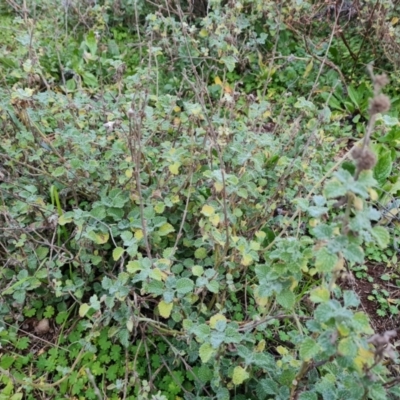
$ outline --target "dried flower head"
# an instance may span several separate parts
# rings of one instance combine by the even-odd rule
[[[389,80],[386,74],[384,73],[380,75],[376,75],[374,78],[374,83],[377,89],[379,90],[381,89],[389,83]]]
[[[375,154],[368,148],[355,147],[352,152],[352,156],[355,161],[356,161],[357,169],[360,171],[372,169],[376,164],[377,160]]]
[[[369,109],[370,115],[373,115],[378,113],[382,113],[388,111],[390,108],[390,101],[389,97],[383,94],[378,94],[380,95],[375,96],[370,103],[370,107]]]

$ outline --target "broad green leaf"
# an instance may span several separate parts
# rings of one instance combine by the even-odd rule
[[[327,182],[324,189],[324,193],[327,199],[328,198],[337,198],[345,195],[347,191],[345,186],[336,178],[333,178],[333,179]]]
[[[73,213],[69,212],[66,213],[62,215],[58,218],[58,224],[62,226],[73,221]]]
[[[66,172],[66,171],[65,167],[57,167],[57,168],[53,170],[52,175],[52,176],[57,177],[59,177],[65,174]]]
[[[328,289],[328,288],[319,286],[321,287],[314,288],[310,293],[310,300],[314,303],[320,303],[327,302],[330,298],[330,293]]]
[[[234,368],[233,374],[232,381],[234,385],[241,385],[245,380],[249,378],[250,375],[249,374],[243,367],[239,366],[238,366]]]
[[[376,226],[372,228],[371,233],[375,239],[377,243],[381,248],[385,248],[389,245],[390,241],[390,235],[388,231],[385,227],[381,226]]]
[[[203,267],[199,265],[196,265],[192,267],[192,271],[193,275],[198,277],[202,275],[204,273],[204,269]]]
[[[158,233],[161,236],[165,236],[169,234],[170,233],[175,231],[175,229],[172,225],[168,223],[165,223],[159,228]]]
[[[275,395],[279,392],[278,383],[271,379],[267,378],[259,381],[259,385],[264,393],[268,395]]]
[[[126,267],[127,272],[131,273],[131,274],[135,273],[140,270],[142,269],[142,268],[139,261],[135,260],[136,261],[129,261]]]
[[[193,281],[188,278],[180,278],[176,283],[176,289],[178,293],[182,294],[186,294],[192,291],[194,286],[194,285]]]
[[[121,257],[124,252],[124,249],[121,247],[116,247],[113,251],[113,257],[114,261],[118,261]]]
[[[206,258],[207,254],[207,252],[205,248],[198,248],[197,250],[196,248],[195,254],[194,252],[195,258],[199,259],[203,259]]]
[[[221,62],[224,63],[227,68],[229,72],[233,72],[233,71],[235,68],[236,62],[236,58],[235,58],[232,56],[223,56],[225,57],[221,57]]]
[[[168,318],[170,317],[173,306],[173,303],[166,303],[163,299],[158,305],[159,314],[164,318]]]
[[[86,85],[94,88],[98,87],[98,81],[96,77],[91,73],[87,71],[86,71],[82,73],[82,76],[83,80]]]
[[[351,243],[346,247],[342,250],[343,255],[348,261],[356,263],[361,264],[364,262],[364,253],[363,249],[359,246],[353,243]]]
[[[149,275],[150,277],[151,278],[158,281],[162,281],[163,279],[163,273],[159,268],[155,268],[151,270]]]
[[[393,163],[391,155],[391,151],[387,151],[380,154],[377,163],[374,168],[374,176],[377,181],[382,184],[390,175],[392,169]]]
[[[344,305],[347,307],[358,307],[358,306],[360,303],[360,301],[357,295],[354,291],[348,290],[347,290],[343,292]]]
[[[338,350],[340,354],[346,357],[349,357],[354,358],[356,355],[358,350],[357,345],[356,345],[351,337],[347,337],[345,338],[340,340],[338,347]]]
[[[210,343],[204,343],[200,346],[199,350],[199,354],[200,358],[203,363],[207,363],[211,358],[214,355],[215,351],[212,347]]]
[[[355,88],[351,85],[349,85],[347,89],[347,90],[349,97],[353,103],[356,107],[358,109],[360,109],[359,102],[359,97],[360,97],[358,93]]]
[[[299,397],[299,400],[318,400],[318,397],[316,393],[307,391],[306,392],[302,392]]]
[[[355,313],[352,320],[352,323],[356,330],[360,332],[360,333],[369,334],[373,334],[374,332],[370,325],[369,319],[367,315],[363,312],[360,311]]]
[[[301,343],[299,351],[300,359],[304,361],[308,361],[312,359],[315,355],[317,355],[320,349],[319,345],[318,344],[315,340],[310,337],[306,337]]]
[[[288,309],[294,308],[293,307],[295,303],[295,297],[294,293],[290,290],[288,289],[284,289],[279,293],[277,294],[276,299],[279,304],[285,308]]]
[[[226,322],[227,320],[225,316],[221,314],[216,314],[210,318],[210,327],[213,329],[215,329],[218,321],[222,321]]]
[[[218,281],[214,280],[213,280],[206,284],[207,289],[212,293],[218,293],[219,291],[219,285]]]
[[[323,273],[328,273],[332,271],[338,261],[338,258],[336,254],[331,253],[324,247],[317,252],[315,263],[315,267],[318,272]]]

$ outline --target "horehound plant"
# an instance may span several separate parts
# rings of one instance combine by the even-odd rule
[[[388,378],[390,372],[383,366],[385,358],[395,360],[397,356],[395,349],[391,342],[397,334],[397,330],[374,334],[364,313],[350,309],[359,305],[359,300],[353,291],[342,291],[337,281],[351,279],[352,275],[348,265],[363,264],[364,254],[363,248],[373,241],[383,248],[389,244],[389,235],[386,228],[372,224],[379,219],[380,213],[369,203],[377,198],[372,170],[376,163],[376,157],[370,146],[370,139],[375,125],[377,114],[388,111],[390,107],[390,99],[380,92],[388,82],[386,75],[374,75],[372,67],[368,67],[374,89],[374,95],[370,102],[368,123],[363,141],[355,146],[350,152],[355,164],[354,174],[341,168],[324,187],[324,196],[315,196],[312,207],[300,202],[302,209],[314,217],[312,233],[318,242],[313,251],[315,259],[314,268],[309,271],[311,275],[319,273],[322,277],[320,286],[310,291],[310,300],[317,306],[314,312],[314,319],[307,322],[306,325],[311,335],[299,338],[299,354],[301,365],[290,388],[290,399],[317,399],[319,393],[324,399],[333,398],[362,399],[383,399],[390,398],[388,388],[392,388],[400,381],[400,377]],[[311,375],[316,379],[312,385]]]

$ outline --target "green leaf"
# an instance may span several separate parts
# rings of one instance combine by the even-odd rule
[[[223,62],[227,68],[229,72],[233,72],[235,68],[236,63],[236,59],[232,56],[223,56],[225,57],[221,57],[221,62]]]
[[[332,271],[339,260],[336,254],[334,254],[330,253],[326,247],[324,247],[317,252],[315,263],[315,267],[319,273],[328,273]]]
[[[358,109],[360,109],[359,102],[359,96],[355,88],[351,85],[349,86],[348,86],[347,90],[349,97],[353,103],[356,107]]]
[[[249,374],[243,367],[239,366],[238,366],[234,368],[233,374],[232,381],[234,385],[241,385],[245,380],[249,378],[250,375]]]
[[[200,346],[199,350],[199,354],[200,358],[203,363],[207,363],[211,358],[215,352],[210,343],[204,343]]]
[[[388,400],[386,389],[383,387],[381,383],[375,383],[370,387],[368,392],[369,398],[369,399],[374,400]]]
[[[317,355],[320,349],[318,343],[313,339],[309,337],[307,337],[301,343],[299,351],[300,359],[304,361],[308,361],[312,359],[315,355]]]
[[[200,248],[196,249],[196,250],[194,254],[195,258],[199,259],[203,259],[206,258],[207,254],[207,250],[204,248]]]
[[[284,289],[279,293],[277,294],[276,299],[279,304],[285,308],[289,309],[293,308],[293,307],[295,303],[295,297],[294,293],[290,290],[288,289]]]
[[[169,234],[170,233],[175,231],[175,229],[172,225],[168,223],[165,223],[159,228],[158,233],[161,236],[165,236]]]
[[[344,303],[346,307],[358,307],[358,306],[360,303],[360,301],[357,295],[354,291],[349,290],[345,290],[343,294]]]
[[[91,73],[86,71],[82,73],[82,77],[84,82],[86,85],[91,87],[96,88],[98,87],[98,83],[97,78]]]
[[[374,176],[377,181],[381,184],[389,177],[392,170],[393,163],[391,155],[391,151],[385,151],[380,154],[377,163],[374,168]]]
[[[88,47],[91,54],[94,56],[97,50],[97,42],[95,34],[93,31],[91,31],[87,34],[86,38],[85,43]]]
[[[390,241],[390,235],[388,231],[385,227],[381,226],[376,226],[372,228],[371,233],[375,239],[379,247],[384,248],[385,248],[389,245]]]
[[[312,392],[306,391],[308,392],[302,392],[299,397],[299,400],[318,400],[317,394]]]
[[[347,191],[345,186],[336,178],[333,178],[333,179],[327,182],[324,189],[324,195],[328,198],[337,198],[345,195]]]
[[[121,257],[124,252],[124,249],[121,247],[116,247],[113,251],[113,257],[114,261],[118,261]]]
[[[73,221],[73,214],[72,212],[68,212],[60,216],[58,220],[58,224],[62,226]]]
[[[192,291],[194,286],[194,282],[188,278],[180,278],[176,283],[176,289],[178,293],[182,294],[186,294]]]
[[[269,395],[274,395],[278,393],[278,384],[274,380],[267,378],[259,381],[259,384],[258,384],[262,392],[263,393]]]
[[[214,280],[206,284],[207,289],[212,293],[218,293],[219,291],[219,285],[218,281]]]
[[[364,253],[363,249],[359,246],[353,243],[351,243],[346,247],[342,250],[343,254],[343,255],[348,261],[356,263],[361,264],[364,262]]]
[[[347,338],[341,339],[338,346],[338,350],[341,355],[348,357],[354,358],[357,354],[357,350],[358,350],[357,346],[352,339],[353,338],[348,337]]]

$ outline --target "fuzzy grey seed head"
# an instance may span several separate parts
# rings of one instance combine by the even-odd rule
[[[360,149],[362,151],[356,151],[357,158],[353,156],[356,161],[357,169],[360,171],[373,169],[372,168],[376,165],[377,159],[375,155],[369,148],[365,148],[364,150]],[[353,152],[354,154],[354,149]]]
[[[378,94],[380,95],[375,96],[370,103],[370,107],[369,109],[370,115],[374,115],[378,113],[383,113],[389,110],[390,108],[390,101],[389,97],[383,94]]]
[[[374,83],[379,90],[381,89],[389,83],[389,79],[385,73],[384,73],[380,75],[376,75],[374,78]]]

